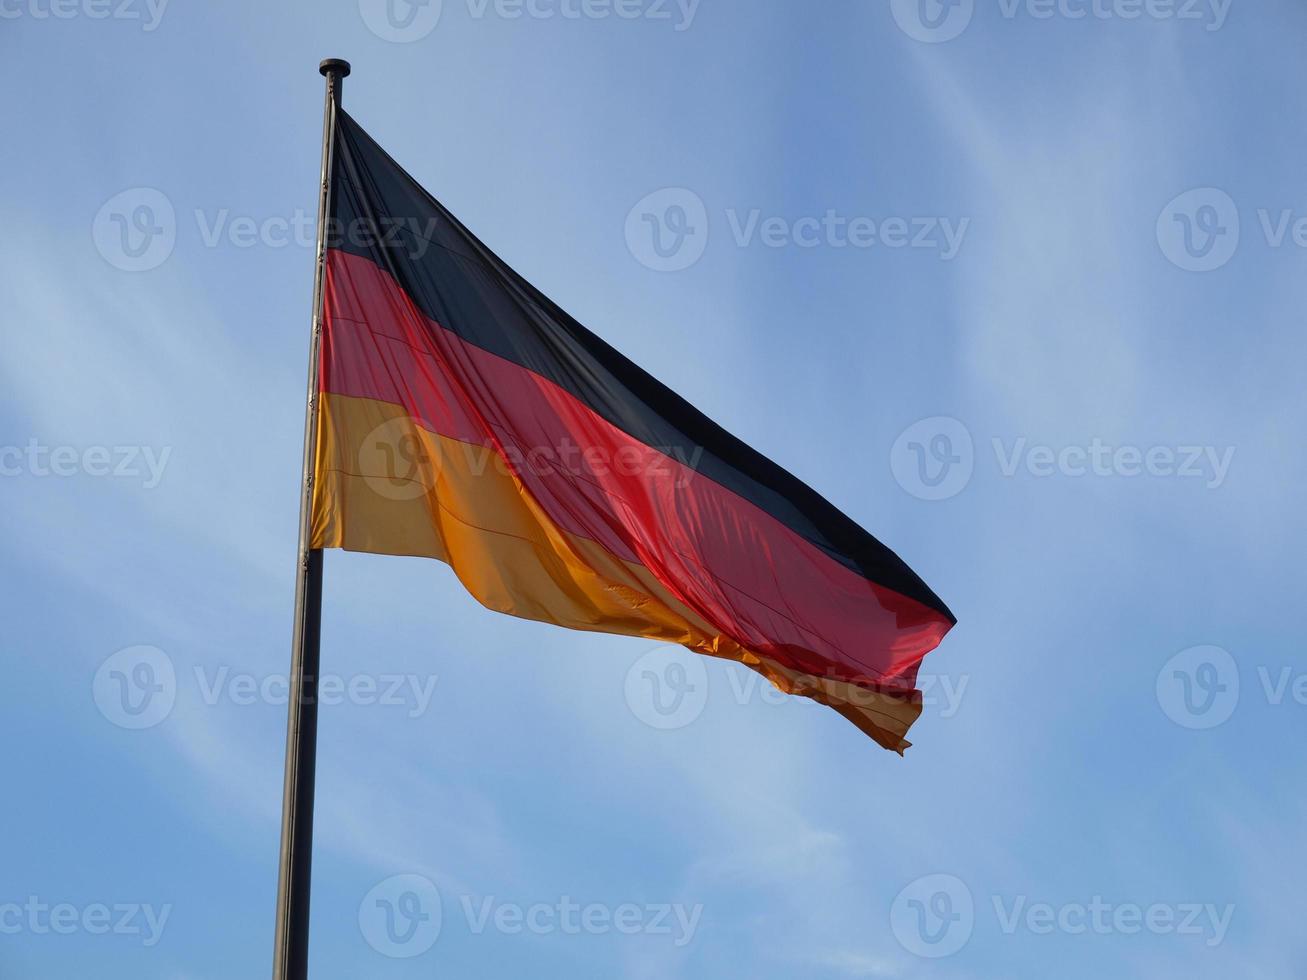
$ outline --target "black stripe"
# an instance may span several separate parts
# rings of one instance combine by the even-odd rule
[[[756,505],[840,563],[871,580],[955,619],[941,600],[899,557],[800,480],[735,437],[585,328],[505,264],[399,166],[351,117],[341,112],[333,175],[333,219],[328,229],[328,245],[368,259],[389,273],[428,317],[474,345],[524,367],[559,385],[616,427],[649,446],[676,453],[681,461],[693,459],[701,446],[697,471]]]

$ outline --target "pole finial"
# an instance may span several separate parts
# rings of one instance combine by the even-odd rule
[[[320,74],[326,76],[335,74],[342,78],[347,77],[351,71],[351,67],[349,62],[345,60],[336,58],[331,58],[321,61],[319,68]]]

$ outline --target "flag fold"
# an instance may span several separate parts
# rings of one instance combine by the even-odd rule
[[[916,682],[919,665],[956,621],[945,605],[896,555],[798,479],[731,435],[585,328],[507,266],[398,166],[349,116],[341,111],[336,132],[326,256],[319,412],[312,515],[312,547],[437,558],[448,563],[469,592],[489,609],[571,628],[650,638],[746,664],[782,690],[830,705],[886,748],[901,752],[922,704]]]

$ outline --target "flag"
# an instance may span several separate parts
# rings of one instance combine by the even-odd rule
[[[916,682],[919,665],[956,621],[946,606],[902,560],[804,483],[720,427],[564,312],[489,250],[341,111],[333,144],[331,213],[327,227],[311,546],[447,561],[469,593],[491,610],[566,627],[649,638],[748,665],[783,691],[829,704],[884,747],[901,752],[922,705]]]

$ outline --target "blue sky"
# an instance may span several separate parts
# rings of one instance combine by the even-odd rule
[[[687,710],[668,721],[640,680],[679,661],[645,642],[566,632],[484,612],[437,562],[328,554],[322,663],[344,692],[322,711],[312,957],[314,977],[928,978],[1297,977],[1307,960],[1301,925],[1306,795],[1294,757],[1307,707],[1302,640],[1290,623],[1301,583],[1302,312],[1307,288],[1303,7],[1283,0],[992,0],[790,3],[760,0],[580,2],[395,5],[113,0],[0,0],[0,78],[4,85],[0,461],[4,636],[0,739],[9,748],[0,818],[0,976],[189,979],[264,976],[270,968],[291,605],[312,249],[295,230],[315,209],[324,56],[353,61],[344,101],[353,115],[484,240],[569,311],[722,423],[820,490],[910,561],[961,620],[926,666],[928,703],[906,760],[881,751],[828,709],[776,699],[735,666],[707,662]],[[675,271],[661,271],[645,213],[660,222]],[[133,683],[153,700],[119,700]]]

